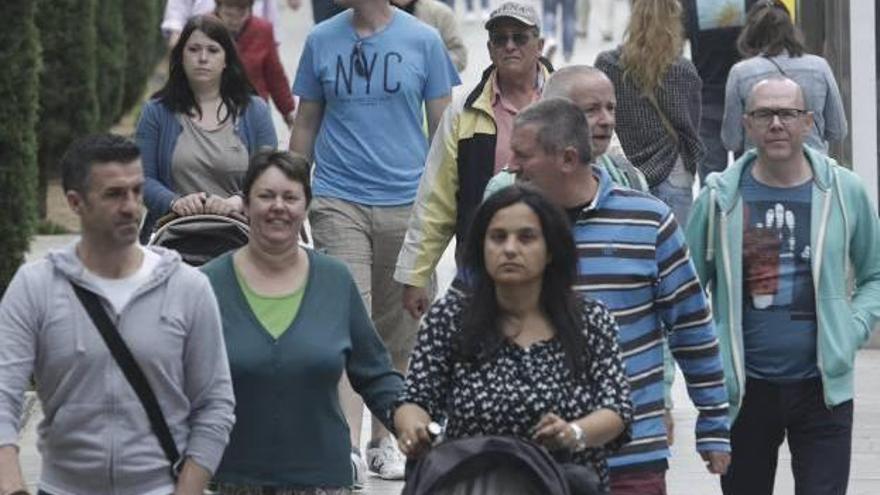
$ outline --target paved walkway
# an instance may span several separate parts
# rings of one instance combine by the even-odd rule
[[[857,360],[855,427],[853,445],[852,479],[849,495],[880,495],[880,351],[861,351]],[[716,480],[707,473],[694,449],[694,433],[695,412],[686,396],[682,380],[678,379],[674,391],[677,407],[674,412],[676,423],[676,439],[668,477],[669,493],[675,495],[708,495],[721,493]],[[613,47],[616,42],[601,42],[598,33],[600,23],[606,23],[608,6],[614,4],[617,16],[611,24],[616,41],[624,30],[628,2],[621,0],[592,0],[594,6],[589,39],[577,41],[574,63],[591,64],[598,52]],[[311,23],[310,2],[303,2],[304,7],[301,11],[294,13],[285,8],[281,13],[284,32],[290,34],[282,43],[282,58],[289,75],[295,71],[301,48]],[[463,24],[463,35],[469,51],[469,64],[462,76],[464,84],[455,91],[472,88],[489,61],[486,45],[486,32],[479,23]],[[39,457],[35,445],[35,426],[41,418],[40,410],[36,408],[22,435],[21,453],[25,474],[32,488],[39,475]],[[790,472],[787,448],[782,448],[776,494],[794,493]],[[397,495],[403,484],[371,478],[362,494],[369,495]],[[47,249],[70,243],[74,236],[41,237],[36,238],[32,248],[32,257],[41,256]],[[451,257],[448,252],[438,269],[442,286],[453,272]],[[280,146],[285,147],[290,135],[276,111],[274,116]],[[363,439],[369,436],[368,421],[364,421]],[[458,11],[463,8],[459,0]]]

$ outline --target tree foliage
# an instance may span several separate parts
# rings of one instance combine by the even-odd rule
[[[0,295],[4,292],[15,271],[23,261],[35,223],[34,211],[37,167],[36,155],[37,151],[36,129],[38,102],[38,73],[40,65],[40,53],[39,36],[35,23],[36,11],[36,0],[0,1],[0,18],[11,20],[0,32],[0,68],[0,128],[0,240]]]
[[[122,113],[128,112],[141,101],[148,81],[153,74],[155,68],[165,51],[165,45],[159,28],[164,10],[164,0],[127,0],[122,2],[123,16],[123,22],[125,26],[126,60],[126,76],[122,105]]]
[[[57,175],[59,161],[65,150],[74,139],[96,131],[99,113],[96,86],[96,45],[95,0],[36,0],[39,8],[37,19],[43,53],[43,71],[40,78],[39,91],[40,109],[38,131],[40,144],[38,153],[39,171],[38,207],[41,219],[46,215],[46,193],[49,178]]]
[[[103,130],[112,126],[122,113],[123,105],[124,84],[126,77],[126,60],[127,46],[123,16],[123,2],[118,0],[97,0],[96,11],[97,46],[96,59],[97,73],[96,84],[97,96],[99,107],[98,128]]]

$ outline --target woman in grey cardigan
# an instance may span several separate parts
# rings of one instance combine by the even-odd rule
[[[671,206],[679,224],[685,224],[693,198],[692,187],[697,163],[705,152],[699,137],[702,82],[693,64],[682,56],[683,37],[680,5],[678,0],[654,0],[634,3],[630,20],[622,45],[614,50],[602,52],[594,64],[607,75],[614,84],[617,98],[616,129],[621,144],[628,158],[646,177],[652,194]]]
[[[806,54],[802,34],[794,24],[785,5],[777,0],[768,0],[757,3],[749,10],[745,26],[737,42],[738,48],[744,57],[750,57],[732,66],[726,86],[725,109],[722,126],[722,140],[727,149],[739,153],[754,146],[744,135],[742,121],[747,105],[746,99],[753,85],[759,81],[775,75],[781,75],[794,80],[800,85],[804,93],[806,110],[812,112],[814,125],[806,139],[806,144],[827,154],[828,141],[840,141],[846,136],[848,129],[844,108],[838,87],[833,74],[826,60],[818,56]]]

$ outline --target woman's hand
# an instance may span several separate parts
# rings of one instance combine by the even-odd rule
[[[428,424],[432,421],[427,412],[419,406],[412,404],[404,404],[397,408],[394,414],[394,424],[397,435],[398,443],[399,448],[403,454],[409,458],[417,458],[424,454],[431,447],[432,441],[431,437],[428,431]]]
[[[171,205],[171,210],[179,216],[189,216],[205,213],[205,201],[207,197],[204,192],[198,192],[185,195],[174,200]]]
[[[204,213],[226,216],[235,216],[243,213],[243,202],[241,197],[236,194],[225,199],[219,196],[209,195],[206,200],[204,206]]]
[[[559,450],[563,449],[572,450],[576,447],[575,432],[568,422],[553,413],[546,413],[539,421],[533,429],[532,440],[544,446],[549,450]]]

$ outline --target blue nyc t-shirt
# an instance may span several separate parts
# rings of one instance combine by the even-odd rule
[[[811,210],[812,180],[793,188],[779,188],[767,186],[755,180],[750,166],[742,175],[741,190],[744,206],[743,260],[743,330],[746,371],[748,376],[771,380],[783,381],[803,379],[819,376],[816,360],[817,331],[814,288],[811,267]]]
[[[352,26],[353,11],[347,10],[314,27],[306,41],[292,90],[304,100],[324,102],[324,116],[315,144],[314,156],[316,165],[313,187],[315,196],[328,196],[366,205],[385,206],[406,204],[413,201],[424,166],[428,147],[423,125],[423,102],[448,96],[460,80],[437,31],[404,12],[394,8],[392,20],[383,30],[361,39]]]

